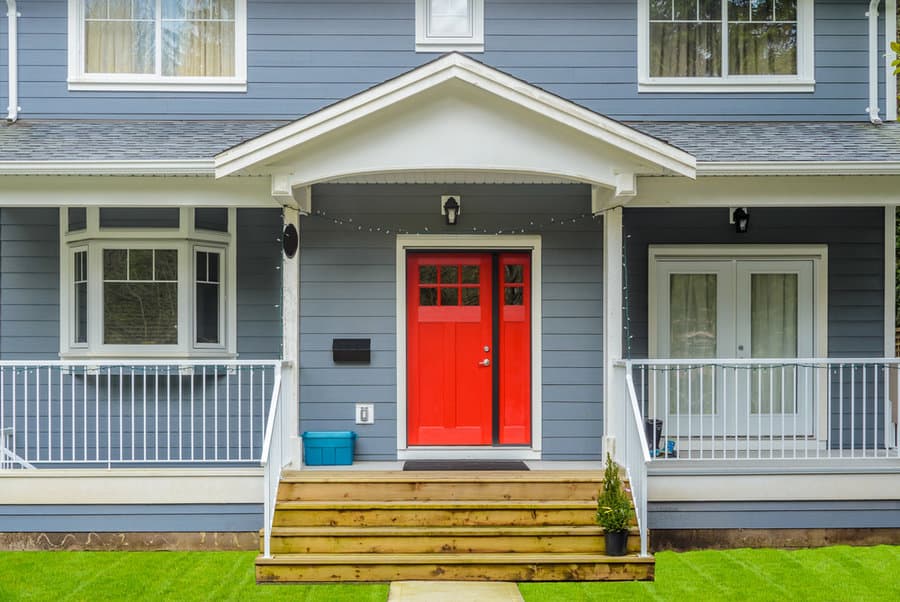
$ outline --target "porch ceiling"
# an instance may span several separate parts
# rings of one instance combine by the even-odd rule
[[[397,179],[398,174],[421,173],[440,179],[442,174],[466,174],[470,178],[488,180],[487,174],[497,174],[506,179],[583,182],[606,187],[621,196],[633,195],[635,175],[665,175],[696,176],[696,160],[689,153],[619,122],[590,111],[462,55],[450,54],[288,125],[220,153],[215,160],[217,178],[239,173],[274,176],[294,187],[344,179],[377,176]]]

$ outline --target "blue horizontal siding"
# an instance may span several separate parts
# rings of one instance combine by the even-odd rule
[[[66,0],[20,2],[20,95],[24,118],[122,117],[147,118],[297,118],[429,61],[436,55],[414,53],[414,0],[296,0],[248,0],[248,90],[244,93],[180,93],[68,92],[66,84]],[[817,88],[813,94],[637,94],[637,4],[635,0],[540,2],[532,0],[485,0],[485,53],[475,55],[478,59],[599,112],[623,119],[781,119],[864,120],[867,103],[867,7],[851,0],[816,0],[815,56]],[[0,52],[0,82],[7,79],[6,52]],[[0,51],[6,47],[5,22],[0,23]],[[0,107],[6,106],[6,85],[0,87]]]
[[[453,192],[462,196],[465,208],[459,227],[446,227],[431,201],[446,193],[443,186],[401,186],[325,185],[314,188],[315,207],[328,217],[304,217],[301,224],[301,361],[301,430],[353,430],[357,432],[356,454],[365,461],[396,458],[397,413],[396,350],[396,230],[448,234],[471,233],[471,228],[493,232],[516,225],[527,228],[530,220],[549,223],[550,218],[580,216],[590,209],[590,189],[584,186],[489,186],[453,185]],[[600,223],[587,218],[577,222],[550,226],[541,231],[543,268],[543,392],[543,454],[546,459],[599,459],[602,434],[602,240]],[[372,362],[365,366],[333,364],[331,353],[332,339],[342,337],[372,338]],[[354,425],[354,404],[361,402],[375,403],[375,425]]]
[[[0,505],[0,532],[67,532],[71,533],[92,532],[249,532],[258,531],[263,525],[263,504],[161,504],[31,505]]]
[[[648,504],[650,530],[681,529],[763,529],[896,528],[900,527],[900,501],[874,501],[810,501],[770,502],[652,502]]]

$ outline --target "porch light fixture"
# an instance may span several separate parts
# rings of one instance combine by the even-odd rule
[[[745,233],[748,231],[749,221],[749,211],[745,208],[740,207],[735,209],[734,209],[731,217],[731,221],[735,226],[736,233]]]
[[[451,226],[455,225],[461,212],[460,196],[456,195],[441,196],[441,214],[445,216],[447,225]]]

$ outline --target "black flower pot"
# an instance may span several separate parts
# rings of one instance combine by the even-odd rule
[[[606,555],[611,556],[622,556],[626,555],[629,532],[626,529],[625,531],[605,532],[605,539]]]

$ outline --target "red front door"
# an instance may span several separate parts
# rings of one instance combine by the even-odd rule
[[[408,348],[407,380],[409,445],[462,445],[529,444],[530,438],[530,255],[519,253],[410,253],[407,258],[407,314]]]

